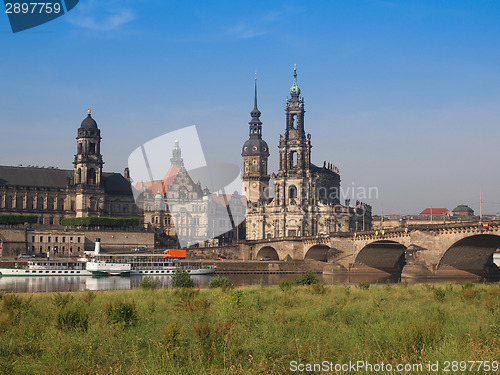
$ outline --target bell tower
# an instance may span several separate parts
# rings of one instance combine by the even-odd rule
[[[303,207],[307,206],[311,200],[311,187],[309,183],[311,174],[311,147],[310,133],[306,137],[304,126],[304,98],[300,97],[301,91],[297,84],[297,70],[294,66],[294,80],[290,92],[291,98],[287,98],[285,110],[286,116],[286,124],[285,133],[280,136],[279,149],[280,156],[279,163],[279,170],[274,179],[275,183],[275,198],[276,204],[283,206],[290,205],[300,205]]]
[[[82,122],[77,134],[77,154],[75,155],[74,162],[73,182],[76,187],[76,198],[75,205],[77,217],[90,216],[99,216],[103,209],[104,203],[104,190],[102,178],[102,168],[104,163],[100,151],[100,146],[101,136],[96,121],[92,118],[90,108],[88,109],[88,115]]]
[[[247,203],[267,203],[269,196],[269,181],[270,177],[267,171],[268,164],[269,150],[267,143],[262,138],[262,123],[260,119],[261,112],[257,109],[257,76],[255,75],[254,109],[251,112],[251,120],[249,123],[249,138],[243,146],[242,154],[243,160],[243,192],[247,199]]]

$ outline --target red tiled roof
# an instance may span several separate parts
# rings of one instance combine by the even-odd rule
[[[145,188],[150,191],[154,194],[158,193],[158,190],[161,194],[169,190],[168,189],[172,184],[179,172],[180,168],[174,165],[172,165],[165,175],[161,181],[156,181],[140,182],[136,183],[135,187],[138,191],[142,188],[142,184],[144,184]],[[163,181],[163,186],[161,185]]]
[[[445,216],[449,214],[450,212],[448,209],[444,208],[427,208],[418,215],[423,216]]]
[[[214,201],[218,203],[222,206],[227,207],[226,201],[228,204],[231,199],[232,195],[233,194],[218,194],[215,193],[211,194],[211,196]],[[240,195],[240,199],[243,205],[247,205],[246,198],[244,195]]]

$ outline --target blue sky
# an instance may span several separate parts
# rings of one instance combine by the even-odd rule
[[[259,103],[264,136],[271,148],[270,170],[277,170],[277,144],[284,127],[284,104],[292,82],[293,64],[297,64],[299,85],[306,104],[306,132],[312,133],[312,161],[320,166],[326,159],[339,167],[344,188],[348,186],[378,187],[379,198],[370,200],[375,212],[394,213],[416,214],[428,206],[453,208],[462,202],[479,211],[479,190],[483,192],[484,212],[500,213],[500,172],[498,166],[500,128],[500,1],[487,1],[275,1],[271,2],[130,0],[81,0],[79,5],[65,16],[33,29],[12,35],[6,14],[0,17],[0,38],[2,49],[0,64],[0,163],[4,165],[39,165],[72,168],[76,131],[90,106],[103,135],[102,148],[106,171],[123,171],[129,154],[139,145],[162,134],[193,124],[197,126],[208,161],[232,161],[241,165],[241,147],[248,136],[249,113],[253,105],[253,75],[258,72]],[[165,160],[168,164],[171,152],[165,149]]]

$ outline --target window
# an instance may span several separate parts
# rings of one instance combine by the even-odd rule
[[[39,210],[43,210],[44,206],[44,201],[43,197],[37,197],[37,209]]]
[[[43,236],[40,236],[40,242],[43,242]]]
[[[63,211],[64,209],[64,200],[63,198],[59,198],[58,201],[58,209],[59,211]]]
[[[290,185],[289,192],[289,197],[290,199],[297,198],[297,190],[295,186],[293,184],[291,187]]]
[[[62,242],[65,243],[65,237],[62,237]]]
[[[35,236],[32,236],[32,242],[35,242]]]
[[[292,151],[290,154],[290,167],[292,168],[296,168],[297,166],[297,153],[296,151]]]
[[[125,204],[123,207],[123,211],[124,213],[128,213],[129,209],[128,205]]]
[[[47,242],[49,242],[50,244],[51,240],[51,236],[50,238],[49,236]]]
[[[33,197],[28,197],[27,202],[27,207],[25,207],[29,210],[32,210],[33,208]]]
[[[58,241],[58,237],[56,235],[55,240],[56,244]]]
[[[81,238],[79,236],[77,239],[78,244],[79,243],[81,242]]]
[[[54,224],[54,220],[53,217],[50,217],[49,220],[49,225],[53,225]]]
[[[22,196],[18,196],[16,199],[16,209],[24,209],[24,198]]]
[[[54,210],[54,198],[50,197],[47,200],[47,209],[50,210]]]

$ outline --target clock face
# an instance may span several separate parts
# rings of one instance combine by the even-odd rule
[[[257,187],[257,183],[255,182],[253,182],[252,185],[253,188],[256,188]]]

